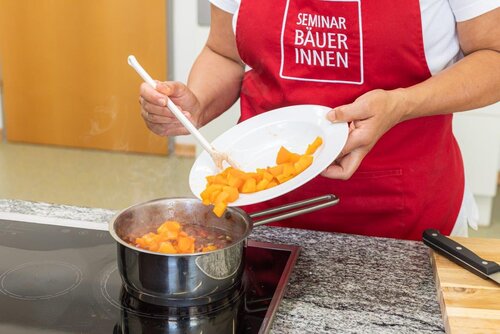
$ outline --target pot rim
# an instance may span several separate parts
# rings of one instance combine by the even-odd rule
[[[164,197],[146,201],[144,202],[134,204],[116,213],[108,222],[108,231],[116,242],[126,247],[139,252],[160,256],[165,256],[169,257],[173,256],[177,257],[196,256],[220,252],[232,247],[244,241],[251,233],[253,229],[253,221],[249,215],[243,210],[237,207],[227,207],[224,215],[229,214],[235,214],[242,218],[247,224],[248,228],[245,234],[237,241],[226,247],[206,252],[187,253],[175,254],[170,254],[151,251],[134,246],[125,241],[117,234],[114,226],[117,219],[123,214],[131,209],[153,203],[168,200],[170,201],[175,200],[187,200],[199,202],[200,205],[203,205],[199,199],[192,197]]]
[[[241,236],[239,240],[230,245],[223,248],[207,252],[203,252],[179,254],[168,254],[150,251],[136,247],[126,242],[120,237],[116,233],[114,225],[119,216],[131,209],[136,207],[148,205],[148,204],[163,201],[190,201],[205,207],[210,207],[203,204],[198,198],[192,197],[167,197],[155,199],[140,203],[135,204],[124,209],[115,214],[109,222],[108,229],[113,238],[118,242],[126,247],[139,252],[144,253],[161,256],[197,256],[221,252],[245,241],[252,231],[254,227],[281,220],[335,205],[339,202],[339,198],[332,194],[328,194],[296,202],[249,214],[240,208],[232,206],[228,206],[224,215],[229,215],[233,214],[239,216],[243,222],[245,222],[247,227],[245,233]],[[267,215],[271,215],[270,217],[255,221],[253,219]]]

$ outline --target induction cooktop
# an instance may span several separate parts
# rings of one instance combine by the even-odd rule
[[[245,267],[242,284],[211,304],[178,307],[174,306],[165,307],[146,303],[128,294],[123,287],[116,263],[116,244],[107,231],[107,224],[92,223],[87,225],[68,220],[62,223],[60,219],[46,219],[42,222],[0,219],[0,333],[18,334],[43,333],[117,333],[148,333],[194,333],[198,334],[217,333],[269,333],[273,319],[299,252],[300,248],[297,246],[248,241],[245,250]]]

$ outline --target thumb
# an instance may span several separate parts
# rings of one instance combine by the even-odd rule
[[[168,82],[157,82],[157,90],[162,93],[166,95],[174,98],[180,96],[184,93],[185,89],[185,86],[179,82],[170,81]]]
[[[345,105],[339,106],[331,110],[327,113],[327,119],[333,123],[344,122],[351,122],[355,120],[353,110],[353,104],[349,104]]]
[[[171,86],[168,82],[163,82],[157,81],[156,90],[163,94],[167,95],[167,96],[172,94],[172,90],[173,90]]]

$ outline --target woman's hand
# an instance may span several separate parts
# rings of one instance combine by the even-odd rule
[[[157,90],[153,89],[150,85],[143,83],[140,88],[140,96],[139,101],[141,105],[141,114],[148,128],[157,135],[164,136],[172,136],[190,134],[166,106],[167,96],[171,99],[173,103],[177,105],[188,119],[196,126],[199,127],[199,114],[200,104],[197,98],[191,90],[185,85],[179,82],[157,82]]]
[[[233,15],[220,9],[211,4],[211,21],[210,32],[206,44],[196,59],[191,69],[186,85],[179,82],[158,82],[156,90],[145,84],[141,85],[140,95],[141,113],[149,130],[161,136],[172,136],[189,134],[184,127],[175,117],[166,106],[167,96],[177,105],[188,119],[198,128],[216,118],[231,107],[238,100],[242,80],[245,70],[244,65],[240,58],[236,45],[236,41],[232,27]]]
[[[349,179],[357,169],[363,159],[383,134],[403,119],[404,105],[404,89],[400,89],[388,91],[377,89],[366,93],[357,98],[353,103],[337,107],[331,110],[327,116],[330,121],[335,122],[339,122],[344,121],[349,122],[349,135],[345,146],[336,161],[322,173],[322,176],[335,179]]]
[[[466,56],[453,65],[424,81],[408,88],[389,91],[379,90],[373,90],[361,96],[351,104],[335,108],[328,115],[330,120],[351,122],[349,136],[345,147],[336,162],[322,173],[323,176],[338,179],[348,179],[356,170],[365,156],[385,132],[401,121],[419,117],[451,113],[479,108],[500,101],[500,41],[498,37],[500,33],[500,8],[491,11],[469,20],[457,23],[457,29],[461,48]]]

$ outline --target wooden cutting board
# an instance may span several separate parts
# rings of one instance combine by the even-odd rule
[[[437,293],[447,334],[481,334],[500,333],[500,285],[490,280],[483,279],[475,275],[439,254],[431,250],[431,258],[437,289]],[[467,238],[453,237],[453,239],[476,253],[483,258],[500,263],[500,239]]]

